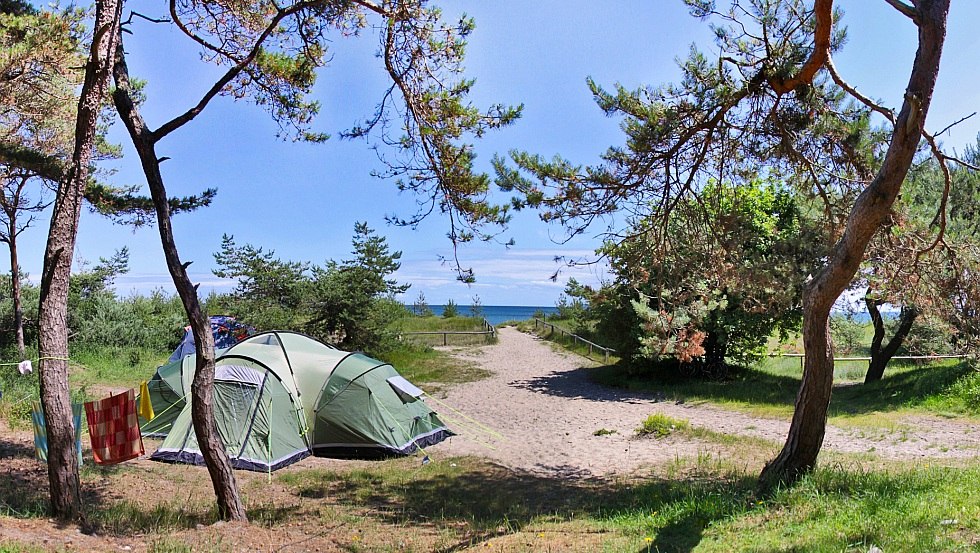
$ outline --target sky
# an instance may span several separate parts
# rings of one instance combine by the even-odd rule
[[[453,255],[446,218],[434,213],[416,229],[387,226],[385,216],[414,214],[415,198],[398,192],[394,183],[370,176],[383,167],[368,142],[340,140],[338,134],[371,114],[386,86],[375,33],[365,30],[360,37],[335,39],[330,63],[320,70],[314,95],[323,106],[314,128],[333,135],[326,143],[314,145],[278,140],[276,125],[259,106],[219,97],[197,119],[158,143],[158,155],[171,158],[162,167],[169,195],[189,195],[214,186],[219,194],[210,207],[174,218],[175,238],[183,261],[191,261],[190,276],[204,290],[229,291],[235,284],[211,274],[223,234],[232,234],[239,245],[247,243],[273,251],[282,259],[320,264],[349,257],[354,223],[362,220],[386,238],[392,250],[402,251],[402,267],[394,277],[412,286],[403,299],[410,304],[423,294],[428,304],[470,304],[476,296],[483,305],[555,305],[569,277],[593,285],[607,277],[602,264],[567,267],[554,258],[589,259],[600,242],[601,226],[567,242],[561,228],[543,223],[531,212],[517,213],[498,243],[468,243],[457,252],[462,266],[473,267],[477,280],[472,286],[458,282],[452,268],[440,260]],[[469,0],[440,3],[449,19],[465,12],[478,24],[467,46],[467,75],[476,79],[472,100],[482,107],[496,102],[524,105],[523,117],[510,127],[490,133],[476,144],[478,170],[489,171],[491,156],[518,149],[550,156],[559,154],[577,163],[594,163],[607,147],[623,143],[618,119],[605,117],[595,105],[585,83],[588,76],[606,87],[656,85],[677,79],[676,60],[685,56],[692,42],[712,53],[709,25],[690,16],[681,0]],[[914,25],[882,0],[841,0],[849,41],[834,60],[842,76],[865,94],[899,108],[916,44]],[[124,38],[131,74],[146,80],[144,116],[153,129],[189,107],[209,88],[220,71],[199,61],[197,51],[173,27],[136,21]],[[980,35],[974,30],[980,19],[980,1],[953,0],[941,71],[927,126],[934,133],[980,107]],[[120,295],[173,290],[155,227],[132,230],[87,212],[83,214],[75,257],[77,269],[126,246],[130,251],[130,272],[116,281]],[[106,164],[116,184],[144,184],[138,160],[120,124],[109,137],[124,146],[124,158]],[[35,282],[40,274],[48,222],[42,221],[21,236],[21,266]],[[980,115],[956,126],[939,139],[952,151],[977,142]],[[158,16],[148,5],[140,6],[145,15]],[[505,202],[508,196],[498,192],[492,197]],[[5,255],[0,270],[10,270]],[[501,245],[512,237],[514,246]]]

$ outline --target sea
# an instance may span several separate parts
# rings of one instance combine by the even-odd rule
[[[558,311],[556,307],[552,306],[497,306],[485,305],[480,307],[482,317],[486,318],[489,323],[495,326],[505,321],[524,320],[530,319],[538,312],[548,315],[556,314]],[[460,315],[467,316],[472,315],[471,306],[467,305],[457,305],[457,309]],[[429,306],[435,315],[442,316],[445,305],[431,305]],[[406,306],[411,309],[411,305]]]

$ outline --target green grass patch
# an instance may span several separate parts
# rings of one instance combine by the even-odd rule
[[[149,533],[165,533],[174,530],[195,528],[199,524],[211,524],[217,520],[217,510],[212,504],[191,505],[184,501],[164,501],[150,506],[146,506],[130,500],[123,500],[92,511],[89,516],[90,521],[100,532],[121,535],[128,535],[136,532]]]
[[[668,436],[674,432],[683,431],[689,428],[689,421],[682,419],[677,419],[660,413],[656,413],[647,417],[636,430],[637,435],[644,436],[651,436],[659,438]]]
[[[620,359],[615,352],[607,353],[600,349],[575,338],[575,333],[569,330],[571,321],[548,321],[548,324],[537,323],[533,320],[519,322],[516,327],[523,332],[532,334],[556,344],[566,350],[599,362],[612,365],[618,364]],[[582,335],[581,338],[602,346],[598,339],[593,339]],[[566,323],[563,327],[562,322]]]
[[[5,542],[0,544],[0,553],[41,553],[45,551],[45,549],[34,545],[26,544],[19,542]]]
[[[866,385],[844,375],[837,378],[830,408],[830,416],[835,423],[858,425],[865,422],[873,425],[876,418],[867,416],[880,413],[970,416],[980,412],[980,376],[966,361],[946,359],[927,364],[905,361],[893,361],[881,381]],[[669,400],[691,402],[709,402],[764,417],[785,418],[791,416],[796,394],[800,385],[799,360],[791,358],[772,358],[751,368],[735,370],[726,381],[712,381],[688,377],[674,366],[665,365],[634,375],[621,365],[599,367],[592,370],[591,377],[599,384],[658,394]]]
[[[543,529],[556,534],[572,530],[604,537],[592,550],[581,545],[573,550],[678,551],[761,551],[866,552],[873,544],[885,551],[969,551],[980,535],[980,506],[975,500],[980,469],[921,467],[894,472],[839,466],[821,468],[795,486],[779,490],[769,498],[755,495],[756,478],[705,457],[678,462],[667,475],[599,482],[545,478],[526,473],[514,473],[475,459],[443,459],[422,467],[401,463],[384,467],[375,465],[346,472],[321,469],[284,474],[277,480],[300,498],[327,498],[403,529],[425,525],[454,530],[458,542],[476,544],[508,534],[519,534],[528,540]]]
[[[795,487],[779,491],[770,499],[754,504],[737,516],[719,523],[708,531],[696,551],[806,551],[811,552],[868,551],[873,544],[885,551],[973,551],[980,532],[980,507],[975,500],[976,482],[980,473],[978,469],[921,468],[893,473],[835,467],[818,470]]]
[[[383,360],[391,364],[407,379],[419,385],[435,383],[457,383],[473,381],[488,377],[490,373],[473,363],[466,363],[452,357],[446,353],[438,351],[428,347],[416,344],[404,344],[401,348],[387,352],[383,356]]]
[[[396,334],[400,335],[403,341],[430,346],[469,346],[495,343],[495,337],[489,334],[453,334],[458,333],[485,332],[484,319],[475,317],[451,317],[447,318],[432,316],[427,317],[404,317],[394,322],[389,329]],[[436,334],[412,334],[419,332],[438,333]]]
[[[101,386],[124,387],[137,387],[141,381],[150,379],[157,367],[166,362],[170,352],[164,352],[138,348],[92,347],[86,347],[71,350],[71,380],[73,387],[96,387]]]
[[[424,317],[411,316],[409,317],[403,317],[393,322],[389,329],[394,332],[431,331],[474,331],[483,330],[483,319],[472,317],[452,317],[446,318],[434,316]]]

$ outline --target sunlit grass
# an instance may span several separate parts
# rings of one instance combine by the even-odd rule
[[[491,344],[496,342],[495,336],[488,334],[481,334],[487,331],[483,318],[475,317],[444,317],[430,316],[428,317],[404,317],[396,321],[391,325],[390,330],[400,335],[402,340],[406,342],[430,346],[473,346]],[[434,332],[440,334],[411,334],[418,332]],[[480,334],[453,334],[455,333],[482,333]]]
[[[975,417],[980,405],[980,378],[967,361],[946,359],[927,364],[899,361],[892,362],[881,381],[865,385],[848,377],[837,379],[829,413],[832,423],[844,426],[872,426],[881,427],[895,424],[898,419],[912,415]],[[691,378],[669,368],[656,369],[640,374],[631,374],[621,366],[606,366],[593,369],[591,376],[597,383],[658,394],[666,399],[691,403],[708,402],[766,418],[790,418],[800,382],[799,360],[791,358],[776,358],[766,360],[752,368],[736,370],[727,380],[715,381]]]
[[[443,384],[467,382],[486,378],[490,373],[474,364],[461,361],[444,352],[438,351],[425,346],[407,345],[386,353],[382,356],[383,360],[391,364],[407,379],[419,385],[430,384]]]

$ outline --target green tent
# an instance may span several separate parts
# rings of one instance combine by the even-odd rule
[[[333,457],[376,458],[409,454],[453,435],[421,399],[422,392],[399,375],[392,366],[361,354],[340,351],[296,332],[269,332],[253,336],[217,355],[214,388],[215,420],[234,467],[262,471],[273,471],[310,455]],[[151,460],[203,464],[191,422],[191,409],[188,397],[195,359],[187,355],[178,366],[164,365],[153,378],[159,383],[149,389],[154,409],[177,411],[171,422],[148,421],[146,428],[166,433],[166,438]]]
[[[191,384],[195,371],[196,356],[188,355],[159,367],[151,379],[147,383],[150,401],[156,416],[151,421],[140,418],[140,428],[143,436],[156,437],[165,437],[184,406],[190,392]]]

